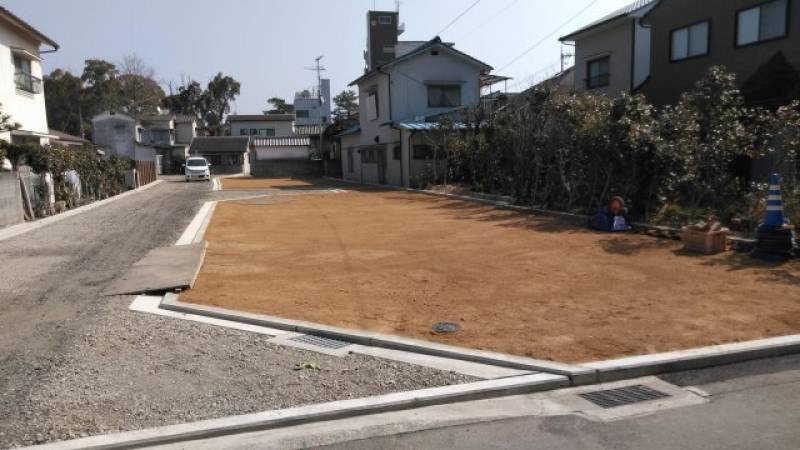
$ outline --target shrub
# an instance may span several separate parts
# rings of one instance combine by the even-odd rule
[[[463,120],[467,126],[451,141],[448,175],[478,191],[514,196],[518,202],[560,210],[589,212],[605,203],[610,196],[619,195],[629,201],[634,219],[654,220],[673,225],[681,225],[711,213],[720,215],[725,221],[739,223],[744,231],[755,228],[762,210],[758,204],[766,198],[761,185],[753,183],[750,170],[752,160],[768,158],[774,162],[772,169],[784,174],[784,192],[787,214],[797,221],[800,186],[797,175],[800,150],[800,102],[774,111],[746,106],[734,76],[721,67],[712,67],[677,104],[657,111],[641,96],[624,95],[614,100],[592,92],[574,92],[545,88],[532,90],[503,105],[480,106],[465,112]]]

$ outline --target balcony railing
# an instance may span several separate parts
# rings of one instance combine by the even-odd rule
[[[14,77],[16,88],[30,93],[36,94],[40,94],[42,91],[42,80],[28,73],[24,72],[15,72]]]

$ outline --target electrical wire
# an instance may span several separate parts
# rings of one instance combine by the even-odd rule
[[[509,62],[501,67],[498,71],[502,71],[518,61],[532,51],[547,41],[560,30],[593,6],[598,3],[599,0],[592,0],[590,3],[551,32],[546,35]]]
[[[438,33],[437,32],[437,36],[440,36],[453,25],[477,5],[482,0],[477,0],[471,4],[468,8],[461,13],[446,26]]]

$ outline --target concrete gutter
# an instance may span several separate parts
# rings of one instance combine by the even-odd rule
[[[140,193],[157,185],[161,184],[164,180],[157,180],[142,187],[122,193],[118,195],[102,200],[91,203],[78,208],[72,209],[56,215],[29,222],[14,225],[0,230],[0,241],[6,240],[26,233],[34,230],[66,219],[106,205],[113,202],[132,195]]]
[[[115,450],[148,447],[279,428],[323,421],[327,421],[380,413],[410,409],[428,406],[552,390],[569,386],[569,380],[563,376],[544,374],[534,374],[458,385],[441,387],[349,400],[208,420],[185,424],[160,427],[143,430],[91,437],[42,445],[28,448],[42,450]]]
[[[177,294],[166,294],[160,304],[160,308],[172,311],[209,317],[294,332],[319,336],[371,347],[378,347],[477,363],[522,370],[542,372],[569,377],[571,384],[584,384],[594,382],[596,370],[586,367],[522,357],[495,352],[469,349],[402,337],[364,331],[346,329],[309,322],[237,311],[214,307],[180,302]]]

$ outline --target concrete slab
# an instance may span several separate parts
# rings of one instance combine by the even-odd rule
[[[133,265],[124,276],[114,282],[106,291],[105,295],[127,295],[171,291],[178,289],[185,289],[191,287],[194,283],[204,260],[207,245],[205,241],[192,244],[160,248],[152,250],[142,259]]]
[[[359,399],[347,400],[273,411],[201,421],[193,423],[159,427],[150,429],[92,437],[43,445],[35,448],[42,450],[95,450],[126,449],[178,443],[216,437],[361,416],[385,412],[406,410],[421,407],[551,390],[569,386],[567,377],[545,374],[530,375],[390,394]]]

